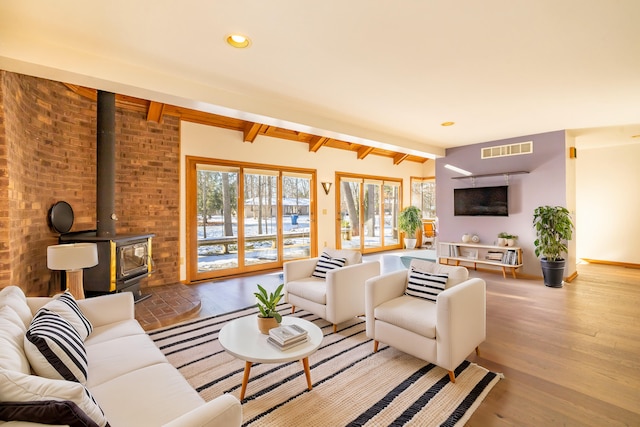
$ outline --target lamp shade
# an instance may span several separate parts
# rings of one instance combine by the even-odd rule
[[[98,264],[97,244],[93,243],[75,243],[73,244],[67,244],[51,246],[47,247],[47,265],[50,270],[64,270],[69,271],[92,267]]]

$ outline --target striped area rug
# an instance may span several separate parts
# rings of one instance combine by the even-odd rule
[[[467,361],[463,362],[456,370],[456,384],[450,383],[445,370],[381,344],[378,353],[372,353],[373,342],[365,336],[365,322],[359,319],[340,324],[338,332],[334,334],[329,323],[307,312],[298,311],[294,315],[316,323],[325,332],[321,348],[309,357],[313,390],[307,390],[302,364],[298,362],[279,364],[254,364],[243,403],[243,426],[304,426],[308,427],[347,426],[462,426],[502,376]],[[170,361],[207,402],[226,392],[239,396],[245,362],[234,358],[223,350],[217,340],[218,333],[225,323],[238,317],[256,315],[257,309],[252,307],[223,315],[192,320],[176,325],[151,331],[149,335]],[[290,313],[290,306],[284,303],[279,310],[284,315]]]

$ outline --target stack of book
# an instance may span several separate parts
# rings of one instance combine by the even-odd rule
[[[503,251],[488,251],[486,257],[487,260],[491,261],[502,262],[503,256],[504,256]]]
[[[269,331],[269,336],[267,339],[268,342],[279,349],[284,350],[294,347],[308,341],[308,334],[305,329],[297,325],[293,324],[294,325],[282,325]]]

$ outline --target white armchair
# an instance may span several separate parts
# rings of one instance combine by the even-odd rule
[[[445,273],[449,275],[445,289],[437,295],[435,303],[422,298],[405,295],[408,279],[408,270],[397,271],[367,280],[365,287],[366,336],[374,341],[374,353],[380,341],[404,352],[439,366],[447,370],[451,382],[455,382],[455,370],[474,349],[478,353],[478,347],[486,338],[486,285],[483,279],[476,278],[468,279],[467,268],[442,265],[427,261],[413,260],[411,265],[420,270],[438,274]]]
[[[298,308],[308,311],[332,323],[334,332],[336,332],[338,324],[356,316],[364,314],[365,310],[364,301],[364,285],[366,280],[380,274],[380,263],[376,261],[362,263],[362,255],[356,251],[328,249],[323,250],[333,258],[342,257],[347,259],[345,266],[327,272],[325,280],[312,276],[319,258],[313,258],[286,262],[283,267],[284,273],[284,292],[285,300],[292,305],[292,313]]]

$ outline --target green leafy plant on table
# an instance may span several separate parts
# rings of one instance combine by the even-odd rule
[[[276,290],[272,293],[268,293],[266,289],[259,284],[257,284],[258,292],[253,292],[257,300],[257,306],[260,312],[259,317],[268,318],[274,318],[279,324],[282,320],[282,316],[277,310],[277,305],[283,296],[282,291],[284,284],[280,284]]]

